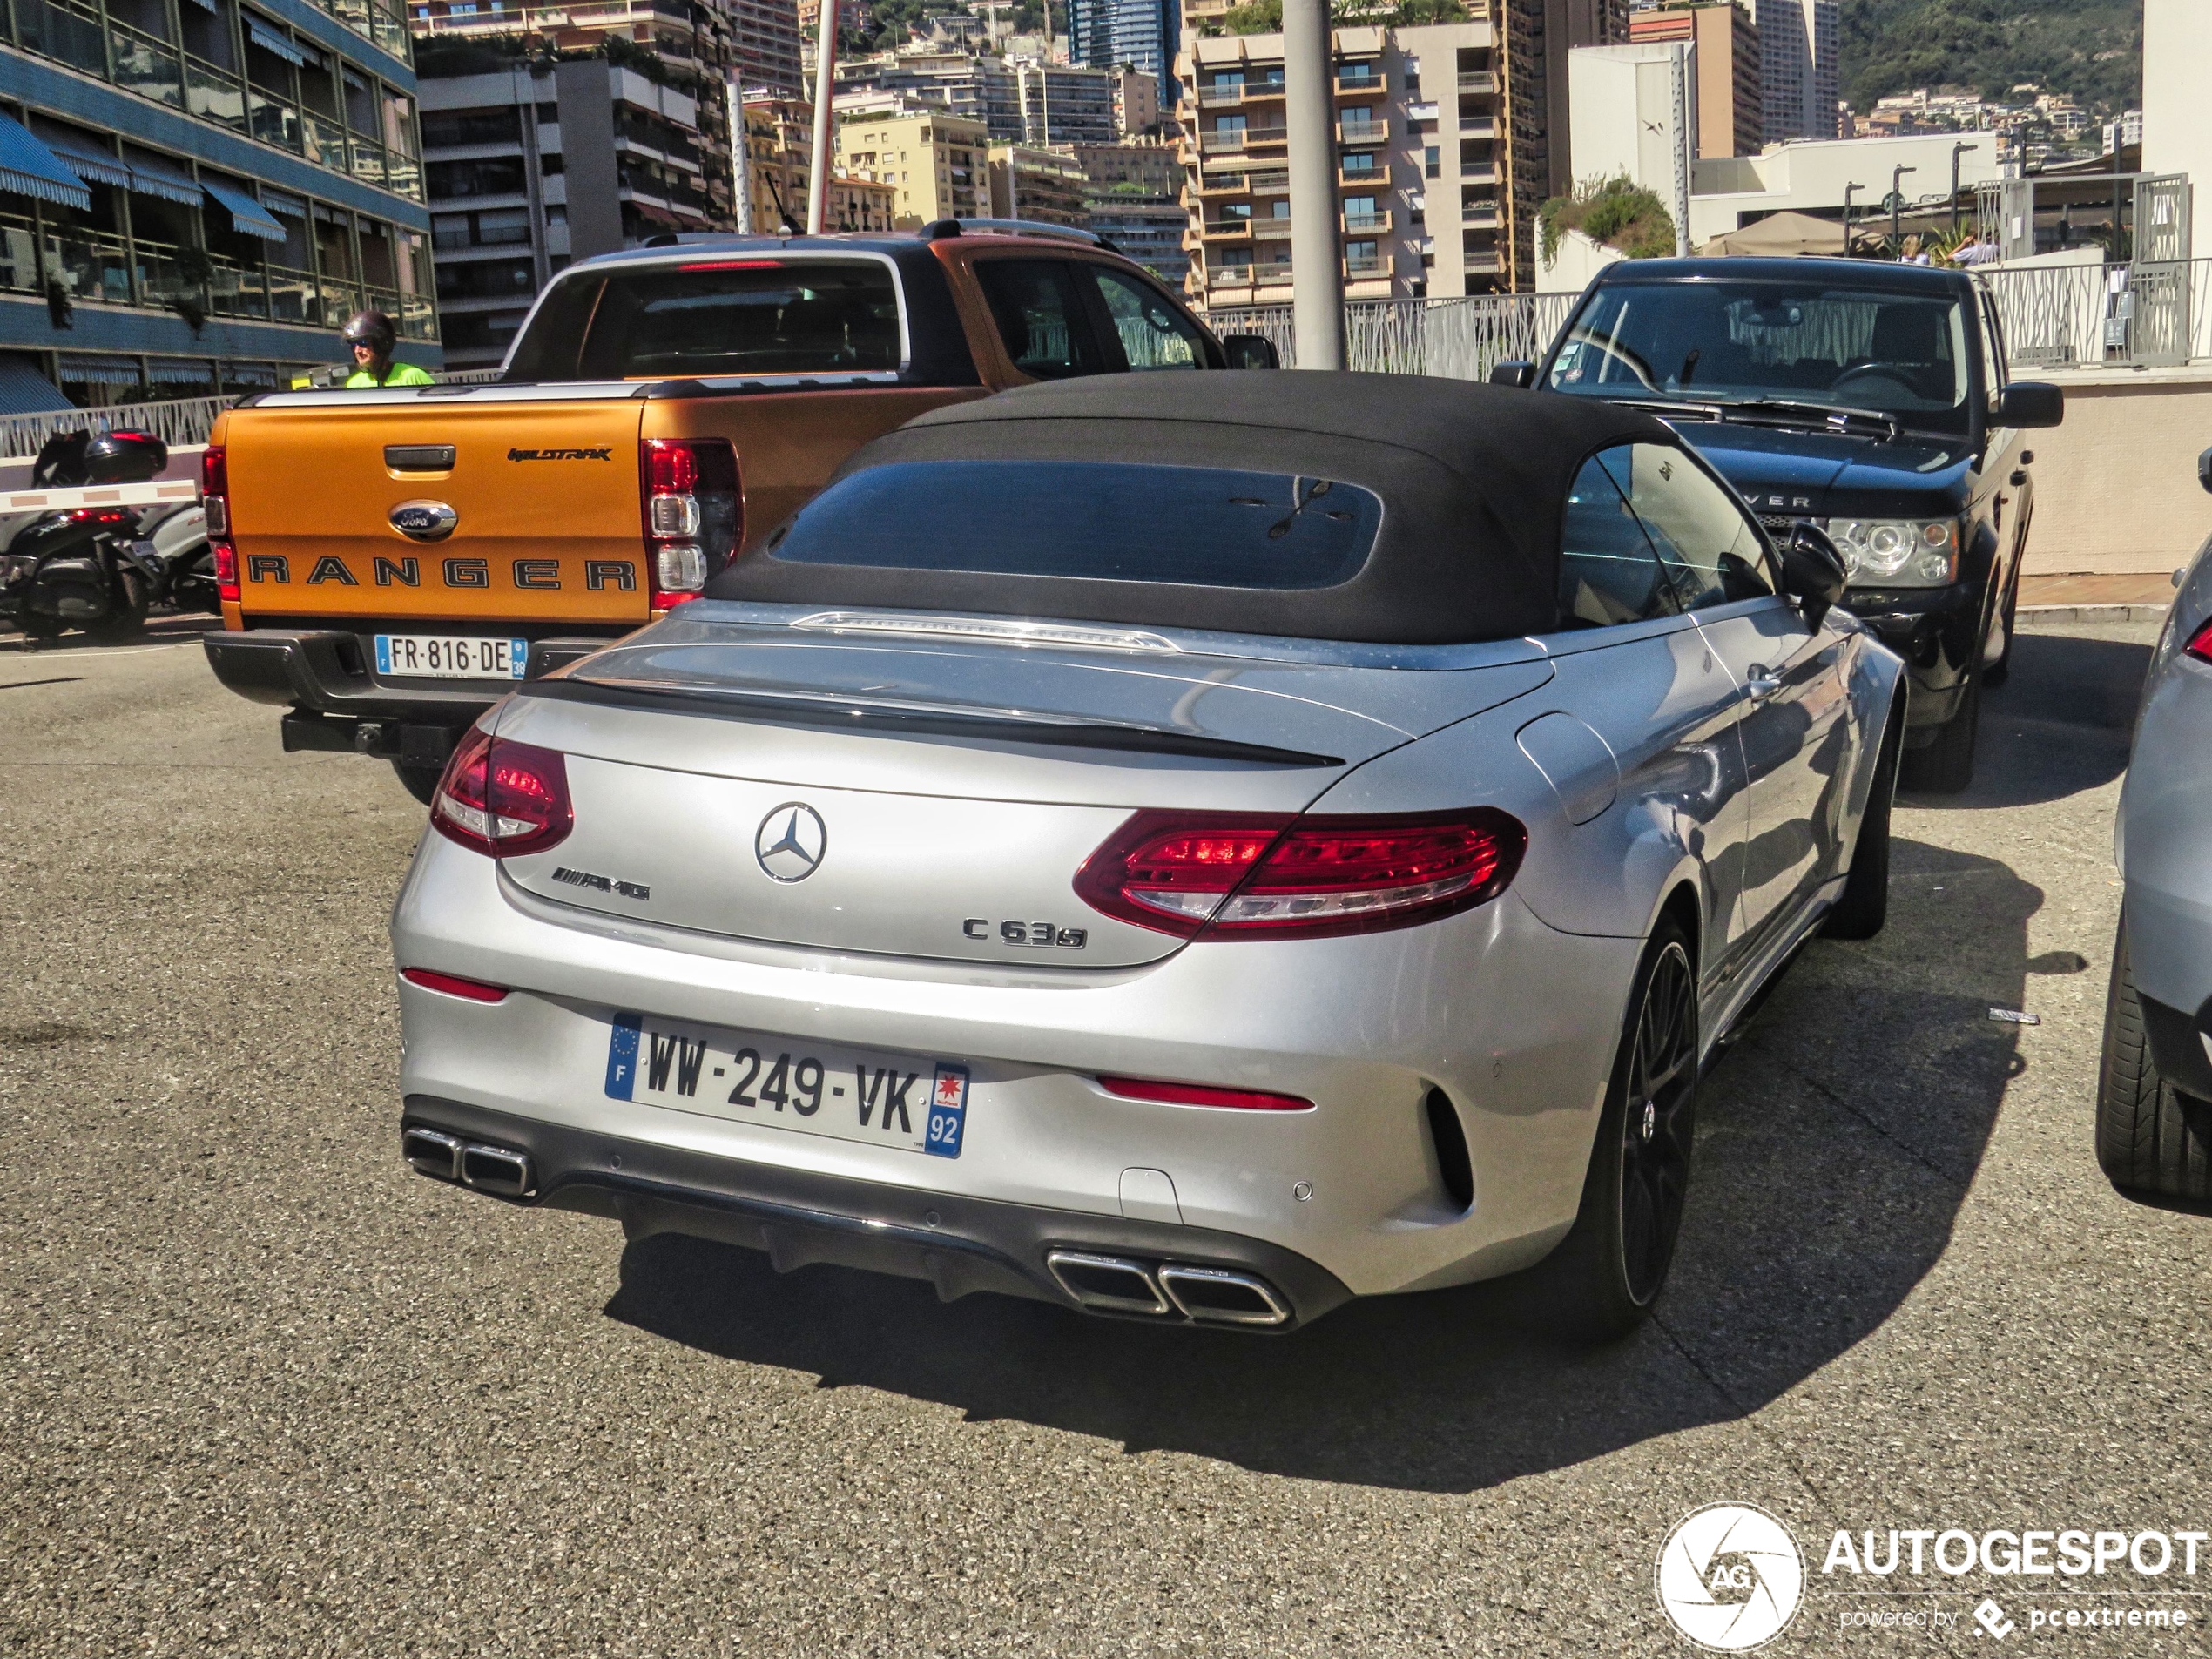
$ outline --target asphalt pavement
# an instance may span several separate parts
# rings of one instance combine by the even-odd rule
[[[1871,944],[1813,943],[1707,1085],[1687,1231],[1660,1320],[1623,1345],[1588,1352],[1548,1345],[1484,1288],[1352,1306],[1285,1339],[1143,1329],[983,1295],[940,1305],[928,1286],[816,1266],[781,1278],[751,1253],[666,1239],[626,1250],[612,1223],[509,1209],[411,1176],[395,1155],[397,1025],[384,920],[424,818],[381,765],[279,751],[274,712],[219,691],[193,641],[0,654],[0,1109],[8,1184],[0,1221],[0,1650],[30,1655],[1136,1655],[1688,1653],[1654,1598],[1654,1558],[1684,1512],[1723,1499],[1763,1505],[1800,1541],[1810,1588],[1771,1654],[1997,1649],[1964,1614],[1986,1592],[2015,1612],[2010,1648],[2134,1653],[2201,1651],[2202,1629],[2032,1634],[2006,1577],[1841,1580],[1818,1571],[1836,1528],[2208,1528],[2207,1218],[2132,1202],[2105,1184],[2091,1155],[2091,1105],[2118,895],[2110,826],[2150,625],[2023,634],[2011,685],[1988,699],[1979,782],[1963,798],[1901,799],[1890,927]],[[2212,1618],[2212,1560],[2149,1587]],[[1843,1628],[1847,1613],[1942,1608],[1950,1629]],[[2053,1583],[2094,1608],[2109,1581]]]

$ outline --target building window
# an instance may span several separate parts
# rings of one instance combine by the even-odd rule
[[[1439,179],[1441,175],[1440,150],[1440,146],[1432,145],[1425,147],[1424,153],[1425,176],[1429,179]]]

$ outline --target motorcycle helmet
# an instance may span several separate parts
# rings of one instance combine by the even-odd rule
[[[163,441],[150,433],[120,428],[93,437],[84,448],[83,463],[88,483],[100,485],[144,482],[158,477],[167,465],[168,451]]]
[[[368,346],[379,360],[388,360],[396,344],[396,329],[390,317],[378,310],[366,309],[356,313],[347,323],[341,335],[347,347]]]

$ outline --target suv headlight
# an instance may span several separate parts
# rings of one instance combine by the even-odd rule
[[[1957,520],[1873,520],[1836,518],[1823,522],[1823,526],[1845,560],[1852,586],[1932,587],[1949,584],[1956,579],[1959,553]]]

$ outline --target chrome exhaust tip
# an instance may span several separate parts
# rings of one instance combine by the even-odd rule
[[[1165,1317],[1173,1311],[1148,1269],[1138,1262],[1055,1249],[1046,1255],[1046,1263],[1062,1288],[1081,1305],[1096,1311]]]
[[[460,1178],[468,1187],[495,1196],[519,1198],[529,1195],[533,1186],[530,1161],[524,1153],[472,1142],[461,1150]]]
[[[1288,1323],[1292,1313],[1272,1286],[1254,1276],[1227,1270],[1171,1264],[1158,1269],[1157,1282],[1180,1313],[1195,1322],[1255,1326],[1276,1326]]]
[[[402,1154],[408,1163],[419,1172],[441,1180],[455,1181],[461,1180],[463,1143],[457,1138],[421,1126],[408,1126],[402,1132]]]

